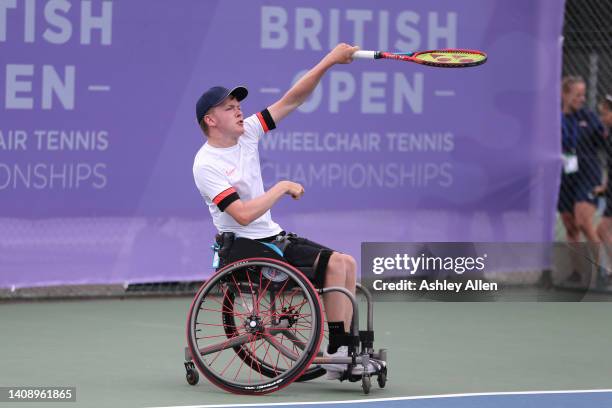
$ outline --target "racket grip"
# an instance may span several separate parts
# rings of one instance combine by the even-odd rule
[[[376,51],[359,50],[354,53],[352,57],[355,59],[376,59],[377,51]]]

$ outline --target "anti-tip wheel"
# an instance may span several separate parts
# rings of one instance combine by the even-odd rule
[[[362,378],[362,388],[364,392],[366,395],[370,393],[371,385],[371,381],[369,376],[364,375]]]
[[[385,387],[387,379],[387,368],[385,367],[383,367],[381,371],[378,375],[377,380],[378,384],[381,389]]]

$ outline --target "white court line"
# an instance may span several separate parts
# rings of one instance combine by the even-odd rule
[[[372,399],[346,400],[338,401],[300,402],[275,403],[241,404],[221,404],[201,405],[181,406],[149,407],[150,408],[218,408],[241,407],[287,406],[298,405],[346,404],[353,403],[364,403],[393,401],[448,398],[487,396],[525,395],[550,394],[574,394],[601,393],[612,392],[612,389],[596,389],[594,390],[570,390],[548,391],[529,391],[507,392],[474,393],[456,394],[447,394],[400,397],[395,397]]]
[[[261,88],[260,91],[262,93],[280,93],[280,89],[278,88]]]
[[[451,90],[437,90],[433,92],[435,96],[455,96],[455,91]]]
[[[110,91],[110,86],[106,85],[91,85],[87,87],[89,91]]]

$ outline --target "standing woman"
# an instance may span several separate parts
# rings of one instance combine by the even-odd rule
[[[562,135],[563,169],[558,206],[567,235],[567,240],[570,244],[579,242],[582,234],[594,249],[593,259],[598,260],[597,247],[599,240],[593,221],[596,210],[596,198],[594,192],[595,188],[601,184],[601,166],[597,153],[603,146],[603,128],[597,116],[592,112],[584,108],[586,89],[586,84],[582,78],[571,76],[563,78],[562,87]],[[582,278],[578,271],[574,270],[568,280],[575,282],[581,282]]]
[[[600,194],[605,192],[606,202],[606,209],[597,228],[597,232],[598,236],[603,243],[608,255],[608,269],[610,269],[612,262],[612,134],[612,95],[608,93],[598,106],[601,120],[605,128],[605,140],[607,168],[607,182],[603,184],[596,189],[596,193]],[[610,282],[612,276],[609,271],[605,277],[606,281]]]

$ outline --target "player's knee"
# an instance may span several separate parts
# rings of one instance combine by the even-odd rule
[[[347,275],[350,277],[354,277],[356,273],[357,265],[356,261],[352,256],[344,254],[344,259]]]
[[[330,278],[344,279],[346,275],[345,268],[345,262],[343,258],[343,255],[335,252],[330,256],[326,273],[329,279]]]

